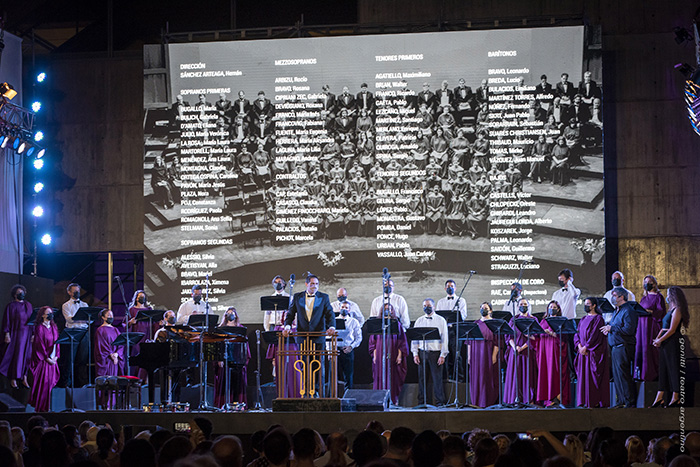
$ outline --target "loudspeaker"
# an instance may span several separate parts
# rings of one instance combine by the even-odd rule
[[[22,404],[13,398],[8,394],[4,393],[0,393],[0,412],[25,412],[26,406]]]
[[[190,404],[190,410],[196,409],[200,404],[200,385],[195,385],[191,386],[182,387],[180,393],[180,402]],[[207,385],[206,392],[206,399],[209,405],[214,405],[214,387],[210,385]]]
[[[390,390],[350,389],[345,392],[343,399],[356,399],[356,409],[358,412],[369,411],[384,411],[388,409],[390,397]]]
[[[71,393],[72,391],[69,387],[65,392],[66,397],[65,400],[65,406],[69,408],[73,407],[85,411],[92,411],[96,410],[96,406],[95,387],[83,387],[81,388],[75,388],[75,392],[73,394],[72,405],[71,402]]]

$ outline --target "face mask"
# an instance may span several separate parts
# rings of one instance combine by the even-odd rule
[[[520,306],[519,309],[520,312],[523,313],[527,313],[528,309],[528,306]]]
[[[25,296],[24,292],[18,292],[16,295],[17,299],[21,301],[22,300],[24,300]]]
[[[78,291],[74,291],[72,297],[76,300],[80,298],[80,292]]]
[[[226,317],[228,322],[233,322],[236,318],[234,314],[227,314]]]
[[[558,282],[560,286],[561,287],[563,287],[567,284],[564,281],[560,280]]]
[[[201,301],[201,295],[196,295],[192,297],[195,304],[199,304]]]
[[[46,321],[52,321],[53,319],[53,313],[48,313],[46,317]]]
[[[448,287],[446,290],[446,291],[448,295],[452,295],[456,292],[455,291],[454,287]]]
[[[108,324],[112,324],[114,320],[114,318],[112,317],[110,317],[106,319],[106,323]]]
[[[670,300],[668,296],[666,298],[666,303],[669,304],[670,304]]]
[[[485,317],[488,316],[489,312],[489,309],[487,308],[481,308],[480,311],[481,315]]]
[[[284,284],[280,282],[276,283],[275,282],[274,288],[279,291],[284,289]]]
[[[345,302],[347,300],[347,296],[343,295],[337,297],[338,301],[341,303]]]
[[[340,312],[342,316],[347,316],[348,314],[348,310],[346,309],[341,309]]]
[[[428,315],[432,314],[433,310],[433,308],[431,307],[424,307],[423,309],[426,314]]]
[[[552,316],[556,316],[557,314],[557,310],[553,308],[550,308],[548,311],[549,315]]]
[[[176,323],[176,318],[174,317],[170,317],[167,319],[167,323],[173,325]]]
[[[587,305],[584,305],[584,310],[587,314],[588,313],[591,311],[591,306]]]
[[[617,278],[616,278],[612,280],[612,284],[614,287],[618,287],[621,286],[621,279]]]
[[[137,301],[138,303],[142,304],[142,305],[146,303],[146,298],[142,296],[140,296]]]
[[[645,289],[648,291],[652,291],[654,288],[653,284],[649,282],[645,285]]]

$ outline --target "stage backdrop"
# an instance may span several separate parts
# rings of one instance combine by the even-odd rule
[[[570,267],[583,297],[604,293],[605,271],[600,45],[588,45],[585,27],[552,28],[177,44],[165,45],[159,58],[150,47],[145,54],[144,176],[146,288],[156,306],[176,309],[194,284],[208,283],[212,310],[220,315],[229,306],[236,306],[244,324],[262,321],[258,297],[270,294],[273,275],[297,276],[296,292],[303,289],[303,275],[309,271],[321,277],[321,289],[335,297],[337,287],[345,287],[367,317],[372,299],[381,293],[382,268],[387,267],[396,284],[395,292],[406,297],[412,320],[421,315],[424,297],[442,298],[446,279],[454,278],[460,291],[470,270],[477,270],[465,292],[471,317],[477,317],[479,302],[491,301],[498,310],[508,298],[511,283],[522,273],[522,284],[535,312],[543,311],[557,285],[558,271]],[[592,70],[591,81],[583,81],[586,70]]]

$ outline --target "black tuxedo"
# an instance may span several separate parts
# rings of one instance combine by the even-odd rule
[[[310,322],[307,318],[306,311],[306,291],[295,293],[284,324],[291,326],[296,316],[297,324],[297,331],[302,332],[325,332],[331,327],[335,328],[335,315],[331,306],[329,297],[326,293],[316,292],[314,305]],[[321,344],[325,343],[325,336],[320,336],[314,339],[316,344]],[[301,339],[296,340],[301,341]]]

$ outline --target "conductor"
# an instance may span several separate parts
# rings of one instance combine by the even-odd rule
[[[335,316],[328,295],[318,291],[319,287],[319,280],[317,276],[310,274],[306,278],[306,290],[295,294],[290,305],[289,311],[286,317],[283,335],[287,337],[295,318],[297,319],[297,332],[326,332],[327,335],[332,335],[335,331]],[[318,345],[323,345],[325,342],[325,336],[318,336],[312,340]]]

